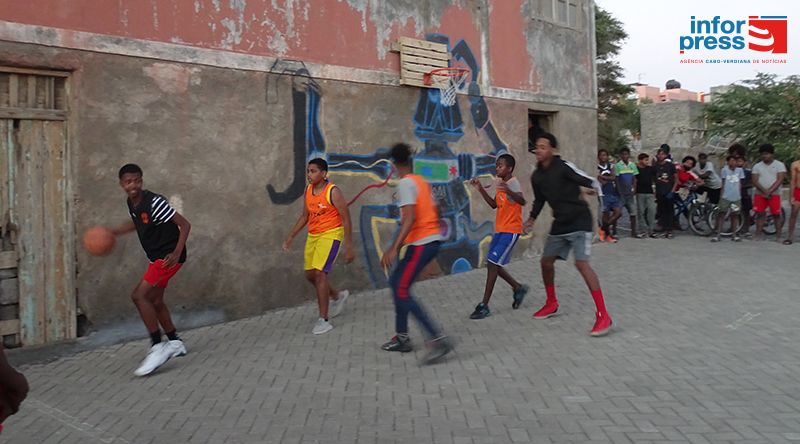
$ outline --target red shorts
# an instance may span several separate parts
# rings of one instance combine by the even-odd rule
[[[773,195],[769,198],[762,195],[756,194],[753,198],[753,208],[756,213],[764,213],[768,206],[772,215],[781,215],[781,200],[780,195]]]
[[[161,288],[166,288],[169,281],[181,268],[183,264],[179,263],[170,268],[166,268],[162,265],[164,261],[159,259],[151,263],[148,268],[143,277],[144,280],[154,287]]]
[[[800,203],[800,187],[797,187],[793,189],[793,205],[795,202]]]

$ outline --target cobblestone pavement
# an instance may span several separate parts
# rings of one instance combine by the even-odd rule
[[[589,295],[571,263],[557,265],[557,288],[564,314],[541,322],[529,317],[544,299],[535,257],[514,262],[509,269],[534,288],[521,309],[512,312],[510,290],[498,283],[491,318],[476,322],[467,318],[482,293],[484,270],[419,283],[415,291],[458,342],[457,352],[443,364],[421,368],[417,362],[423,352],[402,355],[383,352],[377,347],[392,334],[393,312],[387,289],[354,295],[331,333],[317,337],[310,334],[316,311],[313,304],[268,313],[262,316],[184,332],[190,355],[172,360],[150,378],[135,378],[132,373],[147,349],[145,341],[100,348],[46,363],[23,366],[33,389],[21,412],[6,422],[3,443],[503,443],[512,442],[633,443],[743,443],[800,441],[800,301],[800,249],[767,242],[709,244],[708,239],[683,235],[672,241],[623,239],[618,245],[594,245],[595,263],[617,328],[608,338],[589,338],[594,309]],[[419,344],[419,330],[411,331]]]

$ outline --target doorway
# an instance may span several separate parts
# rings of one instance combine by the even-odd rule
[[[76,334],[76,310],[74,244],[74,231],[69,211],[69,193],[66,88],[69,73],[31,70],[12,67],[0,67],[0,186],[0,334],[6,347],[36,345],[74,338]]]

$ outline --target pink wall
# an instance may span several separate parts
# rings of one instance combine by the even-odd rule
[[[429,1],[427,7],[394,5],[373,10],[367,0],[297,0],[293,2],[268,0],[143,0],[73,0],[57,2],[50,0],[0,0],[0,20],[20,23],[244,53],[395,72],[399,69],[399,57],[389,51],[389,44],[399,36],[423,38],[426,33],[436,32],[448,35],[453,43],[461,39],[466,40],[479,62],[482,58],[478,13],[454,5],[449,1]],[[523,0],[500,0],[491,2],[488,27],[491,83],[496,86],[520,89],[533,88],[537,81],[526,48],[526,21],[522,14]]]
[[[654,102],[675,101],[701,101],[701,93],[694,92],[684,89],[673,89],[661,91],[658,87],[646,85],[636,85],[635,91],[640,101],[646,97]]]

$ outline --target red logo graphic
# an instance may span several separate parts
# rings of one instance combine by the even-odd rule
[[[787,16],[749,16],[749,22],[748,24],[750,40],[748,44],[749,49],[761,52],[770,52],[774,54],[786,54],[788,43]]]
[[[143,224],[148,224],[149,222],[149,216],[146,212],[142,212],[140,216],[140,220],[141,219]]]

